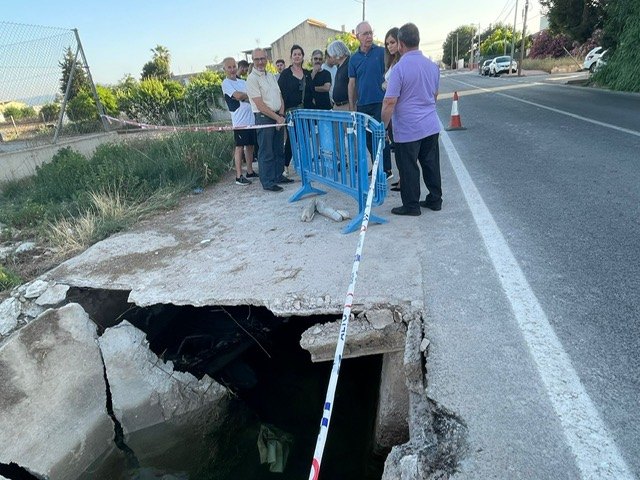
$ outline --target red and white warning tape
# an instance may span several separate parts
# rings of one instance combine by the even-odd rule
[[[150,124],[115,118],[107,115],[102,116],[111,124],[115,123],[138,128],[142,130],[171,131],[173,132],[180,131],[213,132],[219,132],[239,130],[260,129],[286,126],[286,124],[273,124],[263,125],[241,126],[235,127],[231,125],[218,126],[202,125],[171,126]]]
[[[338,339],[334,356],[333,364],[324,404],[323,413],[309,476],[309,480],[318,480],[322,458],[329,428],[342,358],[353,301],[356,282],[371,210],[375,187],[378,168],[383,149],[383,141],[381,140],[378,147],[377,154],[372,169],[372,174],[367,197],[365,209],[351,274],[351,281],[346,296]]]

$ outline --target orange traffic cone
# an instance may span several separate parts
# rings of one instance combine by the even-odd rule
[[[452,130],[467,130],[462,126],[458,108],[458,96],[457,92],[454,92],[452,107],[451,114],[450,124],[445,130],[449,131]]]

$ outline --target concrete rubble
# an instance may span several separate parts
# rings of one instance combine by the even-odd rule
[[[11,296],[0,303],[0,340],[7,337],[12,332],[25,325],[43,313],[46,309],[61,306],[66,300],[66,296],[70,286],[41,278],[33,281],[14,288],[11,292]]]
[[[97,342],[96,326],[78,304],[70,304],[58,310],[49,310],[11,336],[0,349],[0,462],[7,464],[13,462],[43,477],[59,479],[75,479],[98,457],[113,448],[113,426],[106,409],[106,389],[103,373],[103,366]]]

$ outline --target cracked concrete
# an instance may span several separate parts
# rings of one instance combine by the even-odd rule
[[[348,285],[358,234],[340,234],[341,225],[321,216],[311,223],[300,222],[300,214],[305,202],[287,203],[287,198],[300,186],[299,182],[287,186],[285,192],[279,195],[256,188],[239,189],[231,182],[224,181],[200,195],[189,198],[176,210],[142,222],[134,230],[106,239],[48,273],[46,277],[70,286],[131,291],[129,300],[140,306],[171,303],[177,305],[263,305],[278,315],[340,314]],[[422,280],[420,266],[415,257],[397,252],[417,252],[416,246],[421,240],[421,232],[413,227],[412,219],[395,217],[390,224],[369,226],[355,296],[356,306],[365,311],[380,303],[422,309]],[[354,211],[356,204],[351,198],[330,191],[327,201],[334,207]],[[393,202],[374,209],[378,215],[388,217]]]
[[[0,463],[14,462],[42,477],[61,479],[75,479],[97,457],[113,448],[113,425],[107,413],[105,388],[95,326],[79,305],[70,304],[58,310],[49,310],[14,334],[0,349]]]
[[[186,199],[178,209],[141,222],[132,231],[114,236],[97,244],[43,276],[43,280],[69,286],[71,290],[94,289],[105,291],[129,292],[127,301],[142,306],[166,304],[202,306],[211,305],[263,305],[279,316],[341,314],[350,275],[358,234],[344,235],[340,233],[341,225],[319,216],[313,223],[300,222],[300,214],[305,202],[287,203],[286,199],[299,187],[298,183],[287,186],[284,195],[275,195],[256,188],[238,189],[230,182],[224,182],[200,195]],[[427,223],[429,212],[420,218],[392,217],[389,210],[398,202],[393,200],[375,209],[376,214],[392,219],[389,224],[369,226],[355,293],[353,311],[363,314],[350,327],[349,338],[357,339],[358,327],[363,325],[361,343],[346,351],[347,355],[400,352],[405,348],[405,328],[423,308],[423,285],[420,258],[424,233],[416,222]],[[419,349],[424,342],[421,335],[415,347],[420,364],[408,366],[406,352],[401,362],[389,363],[392,371],[403,362],[406,376],[419,371],[421,388],[409,381],[409,428],[413,435],[408,445],[393,450],[408,453],[400,456],[399,465],[422,464],[434,458],[433,448],[427,455],[415,446],[419,443],[433,440],[418,427],[429,423],[430,408],[424,388],[424,362]],[[357,204],[350,198],[331,191],[327,197],[333,207],[353,211]],[[334,333],[314,346],[319,358],[333,355]],[[163,408],[156,402],[153,418],[138,417],[142,424],[153,424],[164,416]],[[148,406],[159,398],[147,396]]]

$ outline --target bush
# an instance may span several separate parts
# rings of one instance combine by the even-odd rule
[[[94,193],[110,192],[129,204],[143,204],[159,192],[170,192],[164,197],[195,187],[203,187],[218,180],[228,168],[228,156],[233,147],[233,138],[230,132],[218,133],[187,132],[169,135],[160,139],[149,139],[127,143],[99,145],[90,161],[80,154],[68,148],[61,149],[50,162],[39,167],[34,177],[3,183],[0,195],[0,222],[19,228],[36,228],[60,218],[74,216],[93,208],[95,201]],[[104,228],[109,231],[114,227],[110,224]]]
[[[37,118],[37,113],[33,107],[29,106],[25,106],[21,108],[21,118],[27,119],[30,118]]]
[[[97,85],[96,88],[99,100],[103,107],[105,114],[111,116],[115,117],[119,114],[118,102],[115,93],[111,88],[100,85]],[[95,109],[95,102],[94,107]]]
[[[13,117],[14,120],[18,120],[22,118],[23,113],[21,108],[16,106],[9,106],[4,109],[4,114],[5,118],[9,119],[9,117]]]
[[[640,38],[640,17],[636,16],[628,19],[625,27],[620,37],[618,45],[611,55],[606,65],[595,73],[593,77],[594,81],[615,90],[634,92],[640,92],[640,53],[637,47],[637,39]]]
[[[545,58],[549,57],[553,58],[557,58],[566,56],[568,51],[573,48],[573,44],[570,38],[564,34],[552,35],[550,34],[549,30],[544,30],[537,35],[533,42],[529,56],[532,58]]]
[[[69,119],[75,122],[80,122],[98,118],[97,110],[95,102],[90,93],[86,90],[81,90],[73,99],[68,102],[66,111]]]
[[[81,154],[73,151],[69,146],[61,149],[53,156],[52,161],[37,167],[34,182],[33,200],[44,205],[51,202],[60,202],[74,199],[79,191],[83,190],[88,184],[87,176],[90,169],[88,160]]]
[[[48,103],[41,108],[40,112],[43,117],[45,122],[52,122],[57,120],[60,112],[60,104],[56,103]]]

